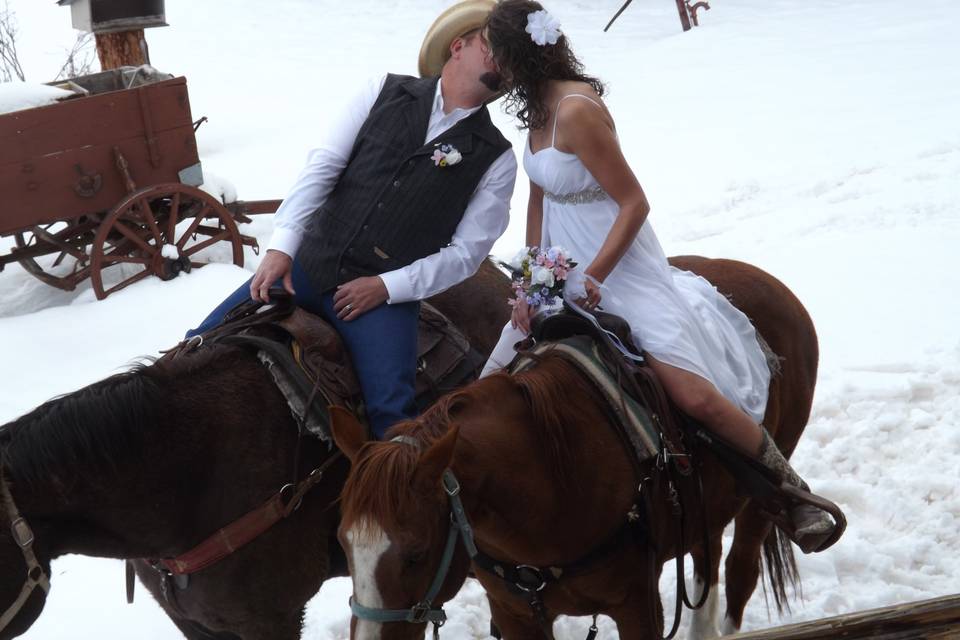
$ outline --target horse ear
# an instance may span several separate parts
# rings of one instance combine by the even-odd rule
[[[359,422],[352,412],[338,406],[332,406],[328,408],[331,419],[331,429],[334,441],[337,447],[353,462],[362,445],[366,443],[368,439],[365,427]]]
[[[459,431],[459,426],[453,426],[445,435],[438,440],[420,456],[413,480],[414,490],[426,492],[431,491],[437,486],[444,471],[450,466]]]

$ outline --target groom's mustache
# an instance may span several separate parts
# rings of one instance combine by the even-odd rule
[[[497,72],[490,71],[482,74],[479,79],[481,83],[485,85],[490,90],[495,92],[501,90],[503,83],[503,76]]]

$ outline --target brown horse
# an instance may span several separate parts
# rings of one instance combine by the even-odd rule
[[[0,486],[8,488],[13,501],[0,500],[0,618],[18,599],[27,580],[28,559],[10,534],[16,508],[31,528],[35,540],[29,547],[48,576],[50,559],[68,553],[117,558],[166,558],[176,556],[262,503],[293,479],[294,468],[302,475],[323,463],[331,454],[321,442],[305,438],[298,447],[297,429],[285,401],[254,354],[240,348],[214,345],[175,359],[133,369],[49,402],[0,429]],[[346,565],[335,536],[339,515],[335,505],[349,466],[341,457],[293,515],[221,562],[192,575],[187,589],[179,590],[143,561],[138,562],[138,575],[185,636],[190,639],[291,640],[300,636],[303,607],[328,576],[345,574]],[[486,354],[491,350],[508,315],[509,280],[490,262],[473,279],[430,300],[465,332],[473,345]],[[21,635],[40,614],[46,598],[43,588],[35,588],[0,635],[1,640]],[[21,523],[19,543],[29,537]]]
[[[475,542],[474,571],[487,592],[494,621],[507,639],[552,638],[551,625],[557,615],[605,614],[613,618],[623,639],[659,638],[664,624],[657,584],[663,562],[691,550],[699,581],[708,575],[716,586],[723,527],[736,517],[735,539],[727,559],[726,627],[736,630],[759,576],[761,547],[768,562],[768,573],[778,605],[786,597],[785,584],[796,577],[792,549],[761,516],[756,505],[736,495],[733,479],[709,453],[701,457],[706,523],[695,508],[686,514],[685,537],[671,511],[667,478],[648,462],[640,477],[622,440],[609,424],[608,412],[581,375],[562,359],[546,357],[538,366],[515,376],[493,375],[448,396],[417,420],[394,427],[391,442],[367,442],[355,419],[340,412],[334,418],[334,438],[354,464],[342,497],[341,542],[347,552],[354,584],[353,638],[422,638],[426,621],[443,621],[438,606],[453,596],[465,580],[470,563],[466,548]],[[754,267],[734,261],[684,257],[672,262],[706,277],[748,315],[782,362],[782,372],[772,380],[765,423],[784,453],[793,451],[809,416],[819,354],[813,324],[801,304],[781,282]],[[695,635],[716,634],[716,590],[692,628]],[[620,535],[643,510],[648,517],[644,535]],[[679,479],[679,492],[694,492],[693,480]],[[701,544],[705,527],[709,543]]]

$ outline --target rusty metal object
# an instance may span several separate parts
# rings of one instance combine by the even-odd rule
[[[688,12],[692,20],[694,26],[699,26],[699,22],[697,13],[699,9],[710,10],[709,2],[699,1],[691,5],[689,0],[687,0],[686,4]]]
[[[691,5],[689,0],[675,0],[679,15],[683,31],[688,31],[694,26],[699,26],[697,11],[701,9],[710,10],[709,4],[704,1],[699,1]],[[613,24],[633,1],[631,0],[626,1],[603,29],[604,32],[608,31]]]
[[[675,0],[677,8],[679,13],[683,31],[688,31],[692,28],[688,12],[686,0]]]
[[[74,190],[80,197],[87,198],[93,197],[99,192],[102,187],[102,174],[94,172],[89,174],[78,162],[75,168],[80,177],[74,185]]]

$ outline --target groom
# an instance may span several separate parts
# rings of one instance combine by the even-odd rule
[[[429,29],[420,53],[420,78],[387,74],[355,97],[344,114],[329,125],[325,142],[314,151],[275,217],[275,232],[255,276],[224,301],[190,335],[201,333],[221,323],[227,310],[250,298],[268,303],[268,289],[277,282],[293,295],[297,304],[329,321],[342,337],[359,378],[373,435],[379,440],[393,423],[415,416],[414,396],[419,302],[474,275],[507,225],[509,206],[516,176],[516,161],[509,143],[492,123],[484,103],[496,96],[501,82],[479,30],[495,0],[465,0],[445,11]]]

